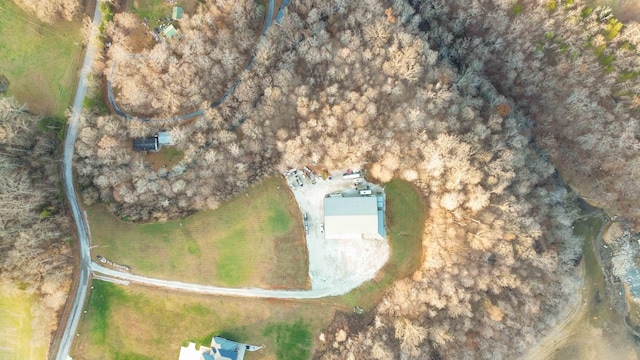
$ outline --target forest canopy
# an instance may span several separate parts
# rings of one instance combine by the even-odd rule
[[[587,199],[635,220],[635,209],[619,199],[634,201],[634,171],[635,149],[638,104],[637,25],[618,26],[603,8],[590,10],[577,2],[550,9],[542,2],[528,2],[514,10],[514,2],[387,2],[372,0],[350,3],[338,1],[293,1],[280,26],[271,29],[235,92],[218,107],[206,111],[205,116],[185,122],[143,122],[110,116],[88,116],[78,141],[76,164],[86,203],[109,202],[113,211],[134,221],[159,221],[218,206],[232,195],[283,169],[311,164],[329,170],[365,166],[372,177],[383,184],[396,176],[417,184],[430,205],[423,238],[424,263],[411,277],[395,283],[374,311],[372,324],[364,329],[348,331],[347,341],[336,341],[330,333],[315,354],[320,358],[514,358],[532,344],[570,307],[577,284],[575,267],[581,259],[580,241],[574,237],[570,226],[577,217],[576,194],[566,189],[561,174]],[[159,130],[171,131],[176,149],[185,154],[176,166],[153,169],[144,153],[132,152],[127,145],[132,137],[150,136]],[[149,53],[165,51],[168,59],[201,42],[187,36],[167,49],[158,43]],[[185,83],[170,91],[179,104],[198,88],[195,83]],[[194,17],[215,16],[215,6],[201,6]],[[131,67],[137,71],[169,71],[140,62]],[[110,30],[114,39],[125,37],[116,21]],[[192,72],[206,74],[209,64],[193,64]],[[200,29],[194,22],[189,31]],[[256,16],[250,10],[242,16]]]
[[[61,128],[59,122],[54,119],[35,116],[29,113],[12,99],[2,97],[0,101],[0,174],[2,178],[0,185],[0,249],[0,286],[5,296],[10,296],[20,291],[38,300],[32,310],[34,337],[32,342],[49,345],[51,333],[57,326],[57,313],[66,301],[71,284],[70,237],[69,221],[64,212],[58,165],[58,132]]]

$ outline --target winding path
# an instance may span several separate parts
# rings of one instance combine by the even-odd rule
[[[274,290],[258,288],[230,288],[213,286],[196,284],[146,277],[123,272],[101,266],[97,263],[93,262],[90,269],[96,274],[100,274],[101,280],[119,283],[128,282],[141,284],[149,286],[190,292],[203,294],[232,296],[262,298],[285,299],[312,299],[325,297],[342,295],[352,290],[353,286],[342,286],[339,284],[326,288],[306,290]]]
[[[100,3],[98,0],[94,13],[91,31],[79,79],[64,145],[63,166],[63,181],[65,190],[74,219],[76,223],[80,247],[81,263],[79,271],[78,287],[75,293],[75,297],[56,356],[56,360],[67,360],[74,335],[77,329],[87,294],[87,289],[91,274],[91,260],[87,227],[79,207],[74,186],[72,172],[72,164],[75,141],[77,137],[83,101],[87,91],[87,79],[97,51],[95,44],[92,40],[96,37],[101,19]]]
[[[250,70],[254,62],[256,54],[273,21],[275,6],[275,0],[268,0],[268,5],[267,12],[261,35],[252,54],[242,72],[227,91],[221,96],[210,104],[208,109],[212,109],[222,104],[230,95],[234,93],[236,89],[242,80],[242,75],[249,70]],[[162,119],[140,118],[127,113],[119,107],[115,99],[111,80],[107,80],[107,94],[109,103],[116,114],[128,120],[135,119],[145,122],[154,121],[180,121],[203,115],[207,108],[198,110],[193,112],[175,116],[170,119]],[[282,4],[278,11],[276,23],[280,23],[289,0],[285,0]],[[111,74],[110,78],[113,78],[113,74],[117,68],[118,61],[116,58],[111,68]],[[145,56],[133,54],[127,54],[125,58],[136,58]]]
[[[144,277],[103,267],[99,264],[92,262],[90,251],[90,244],[88,227],[80,209],[75,190],[73,180],[72,164],[74,151],[74,146],[78,133],[83,101],[87,91],[87,79],[97,51],[96,43],[89,41],[82,67],[64,144],[63,169],[63,178],[64,186],[69,203],[76,225],[78,234],[81,260],[78,285],[68,319],[61,321],[64,326],[64,332],[57,351],[53,351],[56,360],[65,360],[70,359],[69,355],[72,343],[78,328],[83,308],[86,301],[89,282],[93,273],[102,280],[123,284],[130,282],[151,286],[203,294],[250,297],[259,298],[299,299],[306,299],[342,295],[354,288],[344,284],[332,284],[328,288],[305,290],[274,290],[254,288],[228,288],[202,285]],[[94,14],[90,39],[96,38],[101,19],[100,4],[98,0]],[[274,0],[269,0],[269,5],[261,40],[272,23],[274,8]],[[128,118],[132,117],[120,110],[113,98],[111,83],[108,83],[109,100],[116,111],[119,115]],[[233,92],[241,80],[241,76],[228,91],[219,99],[212,103],[211,107],[218,106]],[[189,117],[201,115],[205,110],[179,116],[172,120],[185,119]],[[245,71],[251,68],[255,57],[254,53],[245,67]],[[284,6],[280,6],[280,12],[284,11]]]

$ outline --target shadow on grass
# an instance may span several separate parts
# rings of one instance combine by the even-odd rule
[[[385,185],[386,199],[386,210],[388,235],[391,251],[389,260],[374,279],[366,283],[340,298],[350,306],[357,306],[367,309],[371,308],[378,303],[389,286],[396,280],[409,276],[418,269],[422,260],[422,239],[426,215],[426,205],[419,190],[411,183],[403,180],[395,179]]]

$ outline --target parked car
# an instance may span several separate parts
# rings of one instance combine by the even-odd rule
[[[324,224],[320,224],[320,233],[324,233]]]

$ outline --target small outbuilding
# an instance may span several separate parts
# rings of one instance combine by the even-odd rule
[[[163,146],[168,146],[173,145],[171,133],[167,132],[158,132],[154,137],[142,138],[137,138],[133,139],[133,149],[137,151],[157,151]]]
[[[159,145],[162,146],[172,145],[172,137],[170,133],[168,132],[158,132],[157,136]]]
[[[183,8],[179,6],[174,6],[172,12],[172,19],[174,20],[178,20],[182,19],[183,15]]]
[[[163,35],[168,39],[170,39],[177,34],[177,30],[175,28],[172,24],[167,25],[169,26],[164,27],[164,28],[162,31]]]
[[[151,138],[137,138],[133,139],[133,149],[137,151],[158,151],[159,148],[158,139],[157,137],[153,137]]]

